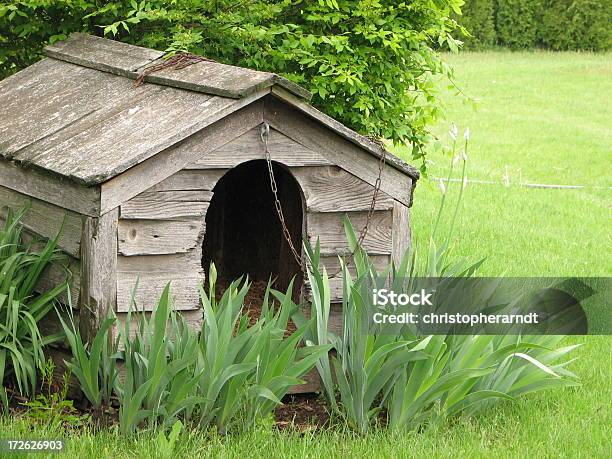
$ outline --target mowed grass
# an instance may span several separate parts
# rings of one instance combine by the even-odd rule
[[[605,189],[565,190],[540,190],[515,186],[521,176],[524,182],[611,186],[612,145],[611,132],[612,56],[564,53],[518,53],[494,52],[447,57],[456,70],[458,83],[469,96],[479,99],[478,112],[448,96],[448,119],[472,129],[468,168],[469,178],[500,181],[508,166],[511,186],[470,184],[465,191],[455,232],[453,254],[474,259],[486,258],[481,275],[544,276],[610,276],[610,210],[612,191]],[[567,339],[571,343],[583,343],[570,368],[583,379],[580,387],[530,395],[514,403],[503,403],[476,419],[456,419],[450,424],[421,432],[395,433],[379,430],[360,438],[337,427],[322,433],[279,433],[269,426],[244,435],[223,437],[199,432],[182,434],[173,457],[563,457],[603,458],[612,456],[612,393],[611,389],[612,361],[610,337],[578,337]],[[0,420],[0,438],[65,438],[70,457],[162,457],[155,445],[155,434],[142,434],[129,439],[112,432],[74,434],[30,425],[22,420]],[[412,215],[413,236],[418,247],[426,246],[441,195],[437,185],[422,180],[417,189]],[[440,176],[446,172],[449,158],[437,154],[429,176]],[[448,203],[452,210],[459,185],[450,186]],[[442,233],[448,231],[449,211],[442,223]],[[607,319],[609,312],[601,309],[596,317]],[[437,132],[444,134],[448,123],[441,123]]]

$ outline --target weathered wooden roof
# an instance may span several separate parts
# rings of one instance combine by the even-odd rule
[[[134,87],[134,81],[146,66],[155,65],[164,56],[162,52],[78,33],[66,40],[47,47],[45,52],[49,57],[0,82],[0,157],[22,165],[44,169],[86,185],[103,183],[268,93],[274,87],[280,87],[298,101],[311,98],[309,92],[278,75],[207,61],[202,61],[179,70],[164,70],[147,75],[144,82],[153,83]],[[382,154],[380,147],[300,101],[308,115],[376,156]],[[391,165],[416,179],[419,175],[415,169],[399,160],[391,159]]]

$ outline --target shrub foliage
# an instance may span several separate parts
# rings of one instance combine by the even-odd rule
[[[471,34],[464,39],[466,47],[476,49],[498,45],[516,49],[539,47],[555,50],[577,50],[604,51],[612,48],[612,3],[606,0],[467,0],[462,9],[462,16],[458,16],[458,21]]]
[[[462,26],[466,28],[470,35],[467,36],[463,39],[465,47],[471,49],[478,49],[490,47],[496,44],[497,36],[495,24],[494,8],[495,4],[494,0],[467,0],[462,8],[462,15],[458,19]]]

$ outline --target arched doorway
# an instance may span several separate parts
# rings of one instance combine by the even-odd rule
[[[211,202],[206,215],[206,230],[203,245],[203,266],[206,272],[211,262],[215,262],[220,282],[225,284],[243,275],[248,275],[252,281],[260,284],[271,278],[275,281],[274,288],[285,291],[290,281],[295,275],[294,290],[294,300],[297,301],[302,283],[302,278],[299,265],[292,254],[283,233],[275,206],[267,164],[265,160],[255,160],[241,164],[227,172],[216,184]],[[296,180],[284,166],[273,162],[273,171],[278,187],[278,195],[293,244],[299,250],[302,244],[303,212],[303,202],[301,189]]]

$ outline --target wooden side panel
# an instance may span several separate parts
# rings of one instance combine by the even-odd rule
[[[369,210],[372,202],[374,187],[343,169],[337,166],[319,166],[317,167],[293,167],[291,172],[301,186],[306,200],[307,210],[311,212],[340,212]],[[374,209],[381,210],[393,208],[393,198],[379,190]]]
[[[22,194],[4,187],[0,186],[0,217],[4,216],[6,212],[5,206],[17,210],[27,206],[30,208],[22,220],[25,228],[35,235],[41,236],[45,238],[54,238],[60,229],[62,229],[58,243],[61,249],[75,258],[79,258],[80,254],[81,235],[83,224],[83,217],[76,213]]]
[[[332,132],[327,128],[279,100],[272,97],[266,100],[265,119],[274,128],[308,148],[318,152],[330,161],[370,184],[374,185],[378,176],[378,159],[358,146]],[[384,192],[408,206],[411,204],[411,198],[412,178],[392,166],[383,167],[381,188]]]
[[[343,222],[345,215],[349,218],[357,234],[361,232],[367,221],[367,211],[353,212],[307,213],[307,232],[310,243],[314,245],[318,238],[321,245],[321,253],[325,255],[344,254],[349,254],[350,250],[347,243]],[[392,250],[392,210],[383,210],[374,212],[362,247],[371,255],[390,255]]]
[[[409,208],[401,203],[396,201],[395,200],[393,208],[393,226],[392,233],[393,241],[392,258],[395,264],[399,265],[405,253],[411,246],[411,231],[409,219]]]
[[[79,304],[81,278],[81,272],[80,261],[71,257],[67,257],[65,261],[60,264],[53,264],[44,272],[36,287],[36,291],[41,292],[49,291],[68,279],[72,305],[76,308]],[[64,304],[68,304],[68,297],[65,292],[57,298]]]
[[[100,187],[87,188],[66,180],[31,169],[27,169],[0,159],[0,186],[2,186],[55,205],[82,214],[92,216],[99,215],[100,205]]]
[[[108,315],[108,311],[115,309],[117,297],[116,292],[117,282],[117,248],[118,208],[98,218],[87,218],[84,224],[81,249],[81,286],[80,305],[81,309],[80,326],[81,331],[85,337],[92,337],[101,323]]]
[[[218,181],[228,170],[223,169],[216,169],[212,170],[182,170],[160,182],[147,191],[188,191],[201,190],[208,191],[212,190]]]
[[[53,288],[68,279],[73,306],[78,306],[80,286],[80,250],[83,222],[84,217],[76,213],[22,194],[4,187],[0,186],[0,227],[4,225],[8,207],[16,211],[28,206],[29,210],[21,220],[25,229],[22,235],[24,242],[31,243],[42,238],[46,239],[55,237],[60,228],[64,224],[59,241],[59,247],[65,254],[66,258],[52,264],[42,275],[36,287],[37,292],[43,292]],[[68,300],[67,294],[62,294],[58,299],[67,305]],[[33,246],[38,250],[43,248],[43,240]]]
[[[201,272],[192,272],[174,273],[168,272],[156,273],[118,272],[117,295],[118,299],[117,312],[127,312],[131,307],[138,310],[153,311],[166,285],[170,283],[171,292],[174,308],[181,311],[197,309],[200,307],[199,291],[198,286],[203,280]],[[133,294],[136,305],[129,304]]]
[[[105,183],[101,186],[101,207],[103,212],[117,206],[148,189],[153,187],[184,168],[199,158],[206,155],[229,142],[238,136],[260,124],[263,118],[263,101],[255,100],[263,95],[258,93],[243,99],[233,102],[232,110],[238,110],[230,115],[228,111],[218,111],[218,121],[200,130],[184,140],[169,147]],[[213,189],[211,188],[182,188],[182,190],[197,189]]]
[[[131,300],[133,294],[136,310],[152,311],[167,283],[170,282],[174,306],[178,310],[192,310],[200,308],[198,285],[203,282],[204,276],[201,265],[200,250],[193,250],[187,253],[164,255],[142,256],[118,256],[117,302],[117,312],[127,312],[131,306]]]
[[[129,219],[140,220],[177,220],[195,218],[201,218],[204,216],[209,203],[205,202],[173,201],[157,201],[145,199],[137,199],[135,198],[121,205],[120,217],[124,220]]]
[[[178,310],[185,311],[200,309],[200,303],[198,285],[204,281],[204,275],[201,264],[203,239],[205,227],[205,216],[212,194],[211,190],[219,174],[209,174],[205,171],[180,171],[162,182],[121,205],[118,233],[118,250],[117,309],[119,313],[128,312],[133,297],[138,310],[152,311],[166,285],[170,281],[174,307]]]
[[[163,220],[121,220],[119,224],[118,241],[118,249],[120,254],[129,256],[142,255],[152,255],[182,253],[195,249],[203,234],[204,226],[204,221],[191,219],[167,221]]]

